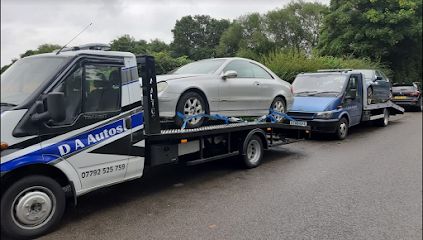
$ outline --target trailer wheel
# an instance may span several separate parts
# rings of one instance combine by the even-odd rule
[[[344,117],[343,117],[339,120],[338,125],[335,134],[335,138],[339,140],[343,140],[347,137],[348,133],[348,120]]]
[[[22,179],[10,186],[4,193],[1,200],[1,229],[5,234],[17,239],[31,239],[44,234],[53,229],[60,221],[64,212],[66,203],[65,194],[60,185],[54,180],[48,177],[37,175],[33,175]]]
[[[389,122],[389,111],[385,108],[383,113],[384,115],[384,117],[380,119],[375,120],[375,124],[380,127],[384,127],[388,126]]]
[[[262,161],[264,150],[262,141],[260,137],[255,134],[249,138],[245,140],[242,158],[242,162],[245,168],[254,168],[260,165]]]

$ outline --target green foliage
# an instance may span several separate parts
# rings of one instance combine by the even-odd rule
[[[344,0],[337,1],[331,1],[330,12],[325,18],[319,41],[319,49],[321,54],[325,55],[338,56],[351,55],[355,57],[367,57],[371,59],[387,63],[393,70],[394,81],[417,81],[421,80],[422,70],[422,2],[419,0],[359,0],[350,1]]]
[[[306,49],[309,53],[317,44],[319,35],[319,31],[324,16],[328,10],[327,6],[317,3],[308,3],[301,1],[293,1],[284,8],[268,12],[267,14],[263,15],[256,13],[249,14],[241,17],[237,20],[222,34],[217,51],[218,56],[241,56],[256,59],[262,55],[278,49],[290,48],[299,51]]]
[[[287,81],[292,82],[297,74],[304,72],[314,72],[320,69],[344,69],[348,68],[355,69],[379,69],[390,75],[389,70],[382,64],[378,62],[374,62],[367,58],[360,59],[347,57],[342,58],[327,56],[308,56],[303,52],[298,52],[295,50],[285,50],[283,51],[278,51],[272,52],[260,59],[260,62],[265,65],[281,78]]]
[[[148,50],[148,45],[146,41],[145,40],[141,40],[137,41],[131,36],[127,34],[121,36],[116,39],[112,40],[110,45],[112,51],[116,51],[131,52],[135,54],[146,54]]]
[[[213,57],[216,55],[216,47],[219,43],[219,40],[222,34],[229,26],[229,20],[218,20],[205,15],[197,15],[195,16],[186,16],[177,21],[173,30],[174,40],[171,46],[171,48],[175,56],[181,56],[185,55],[194,60]]]
[[[189,60],[187,56],[183,56],[175,58],[171,56],[170,52],[166,51],[163,51],[155,53],[151,54],[155,57],[156,63],[156,74],[165,74],[183,65],[187,64],[191,62],[191,60]]]

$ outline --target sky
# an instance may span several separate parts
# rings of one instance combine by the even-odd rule
[[[292,0],[150,0],[36,0],[1,0],[1,66],[10,63],[12,58],[19,58],[19,54],[31,49],[35,49],[40,45],[46,43],[63,45],[69,41],[85,27],[89,24],[93,23],[89,28],[69,45],[73,46],[88,43],[108,43],[121,35],[128,34],[137,39],[151,40],[157,38],[170,44],[173,37],[171,31],[177,20],[184,16],[203,14],[219,19],[235,19],[242,15],[254,12],[265,13],[270,10],[281,8]],[[315,0],[320,3],[329,4],[329,0]]]

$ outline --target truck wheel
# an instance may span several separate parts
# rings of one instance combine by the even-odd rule
[[[1,201],[1,229],[5,234],[17,239],[31,239],[44,234],[53,229],[60,221],[64,212],[66,203],[65,194],[60,185],[54,180],[48,177],[37,175],[33,175],[22,179],[16,182],[7,189],[3,195]]]
[[[181,113],[188,117],[199,114],[208,114],[209,110],[205,99],[201,95],[196,92],[188,91],[181,96],[177,104],[176,111]],[[186,128],[194,128],[202,126],[205,121],[205,118],[200,117],[198,118],[194,118],[187,122]],[[175,122],[178,127],[182,127],[183,123],[182,119],[177,116]]]
[[[347,119],[343,117],[343,119],[342,117],[338,123],[338,125],[335,134],[335,138],[339,140],[343,140],[347,137],[348,133],[348,121]]]
[[[242,162],[245,168],[254,168],[260,165],[262,161],[264,150],[262,140],[256,135],[252,135],[249,139],[245,140],[248,141],[244,145],[243,153],[242,158]]]
[[[384,127],[388,126],[389,122],[389,111],[385,108],[383,113],[384,115],[384,117],[380,119],[375,120],[375,123],[377,126]]]

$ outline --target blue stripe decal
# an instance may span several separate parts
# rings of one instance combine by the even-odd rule
[[[31,164],[40,163],[46,164],[56,160],[62,157],[66,157],[84,150],[102,142],[110,138],[124,133],[130,130],[125,129],[124,120],[120,118],[119,120],[73,137],[67,139],[38,150],[28,153],[22,156],[18,157],[0,165],[1,172],[12,170],[19,167]],[[139,126],[143,124],[143,113],[139,112],[131,116],[132,128]]]

